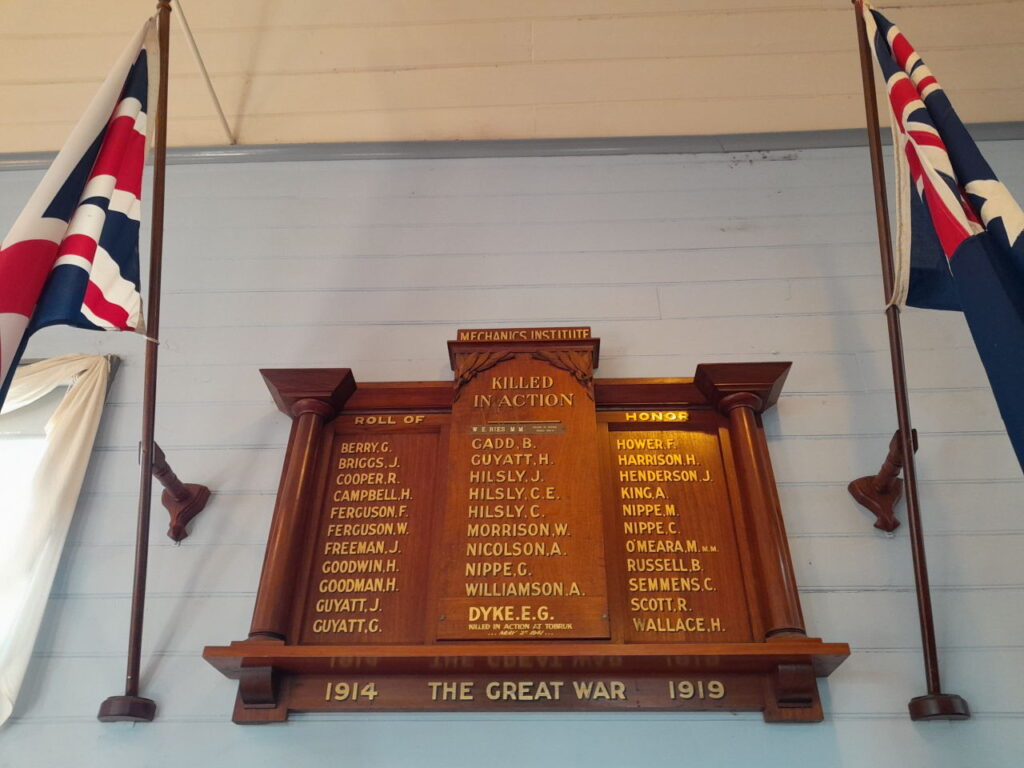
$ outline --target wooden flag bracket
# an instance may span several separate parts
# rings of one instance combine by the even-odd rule
[[[168,510],[170,517],[170,525],[167,536],[178,543],[188,536],[187,526],[204,508],[211,494],[208,487],[200,484],[184,483],[179,479],[167,462],[165,454],[158,444],[153,443],[152,475],[164,488],[161,498],[163,506]]]
[[[876,516],[874,527],[891,534],[901,525],[895,516],[895,507],[903,495],[904,482],[899,476],[903,466],[901,434],[897,428],[890,442],[888,453],[878,473],[853,480],[848,486],[848,490],[855,500]],[[913,451],[917,453],[918,441],[916,428],[911,430]]]

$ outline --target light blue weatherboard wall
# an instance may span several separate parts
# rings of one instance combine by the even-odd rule
[[[16,717],[0,731],[0,766],[403,766],[791,766],[1014,766],[1024,751],[1024,510],[1022,481],[961,317],[954,314],[907,312],[905,329],[936,617],[945,689],[967,697],[976,715],[971,723],[912,724],[905,703],[924,688],[906,528],[889,540],[847,496],[845,483],[879,468],[894,420],[866,149],[847,148],[743,154],[174,165],[169,172],[158,438],[182,479],[209,484],[217,493],[182,547],[170,544],[161,507],[154,516],[142,689],[159,703],[158,721],[148,725],[99,724],[94,717],[101,700],[122,690],[134,528],[142,344],[133,336],[50,330],[32,341],[30,357],[73,351],[116,352],[124,357]],[[793,360],[794,367],[779,405],[765,420],[808,627],[813,635],[852,644],[854,654],[821,688],[827,721],[817,725],[766,725],[756,714],[445,714],[296,716],[286,725],[241,727],[229,723],[236,687],[199,658],[202,647],[245,637],[290,423],[274,407],[257,372],[258,367],[350,366],[359,381],[449,379],[445,345],[459,327],[560,323],[591,326],[602,341],[601,376],[688,376],[700,361]],[[1020,198],[1024,196],[1024,141],[986,144],[988,156]],[[39,172],[0,173],[0,211],[8,224],[32,189]]]

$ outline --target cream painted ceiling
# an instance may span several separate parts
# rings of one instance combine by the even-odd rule
[[[845,0],[208,0],[185,0],[184,9],[240,144],[721,134],[856,128],[864,125],[852,6]],[[0,154],[58,148],[123,46],[154,6],[144,0],[0,0]],[[893,5],[878,4],[912,41],[942,83],[966,122],[1024,121],[1024,0],[894,0]],[[172,20],[170,142],[175,146],[224,144],[228,142],[176,21]]]

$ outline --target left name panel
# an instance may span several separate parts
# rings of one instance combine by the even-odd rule
[[[311,540],[310,567],[300,631],[300,643],[314,645],[400,643],[424,643],[425,579],[438,483],[438,453],[448,423],[445,416],[422,414],[376,414],[371,416],[345,415],[335,421],[325,467],[324,491]]]

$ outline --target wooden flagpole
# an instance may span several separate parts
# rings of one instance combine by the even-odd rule
[[[155,117],[155,145],[153,171],[153,192],[147,324],[143,417],[141,449],[141,468],[135,563],[125,695],[108,697],[100,706],[98,719],[105,722],[150,722],[155,718],[156,704],[153,700],[139,696],[140,659],[148,557],[154,442],[157,360],[159,329],[167,136],[167,95],[168,89],[170,0],[158,0],[159,78],[157,103]]]
[[[971,717],[967,702],[961,696],[941,692],[940,678],[928,574],[918,500],[913,439],[906,379],[899,306],[889,303],[893,293],[894,275],[890,226],[872,58],[868,43],[866,26],[863,16],[863,0],[854,0],[856,21],[872,172],[884,291],[887,304],[886,313],[898,425],[897,438],[905,478],[907,517],[913,562],[927,689],[927,694],[910,699],[908,706],[912,720],[962,720]]]

